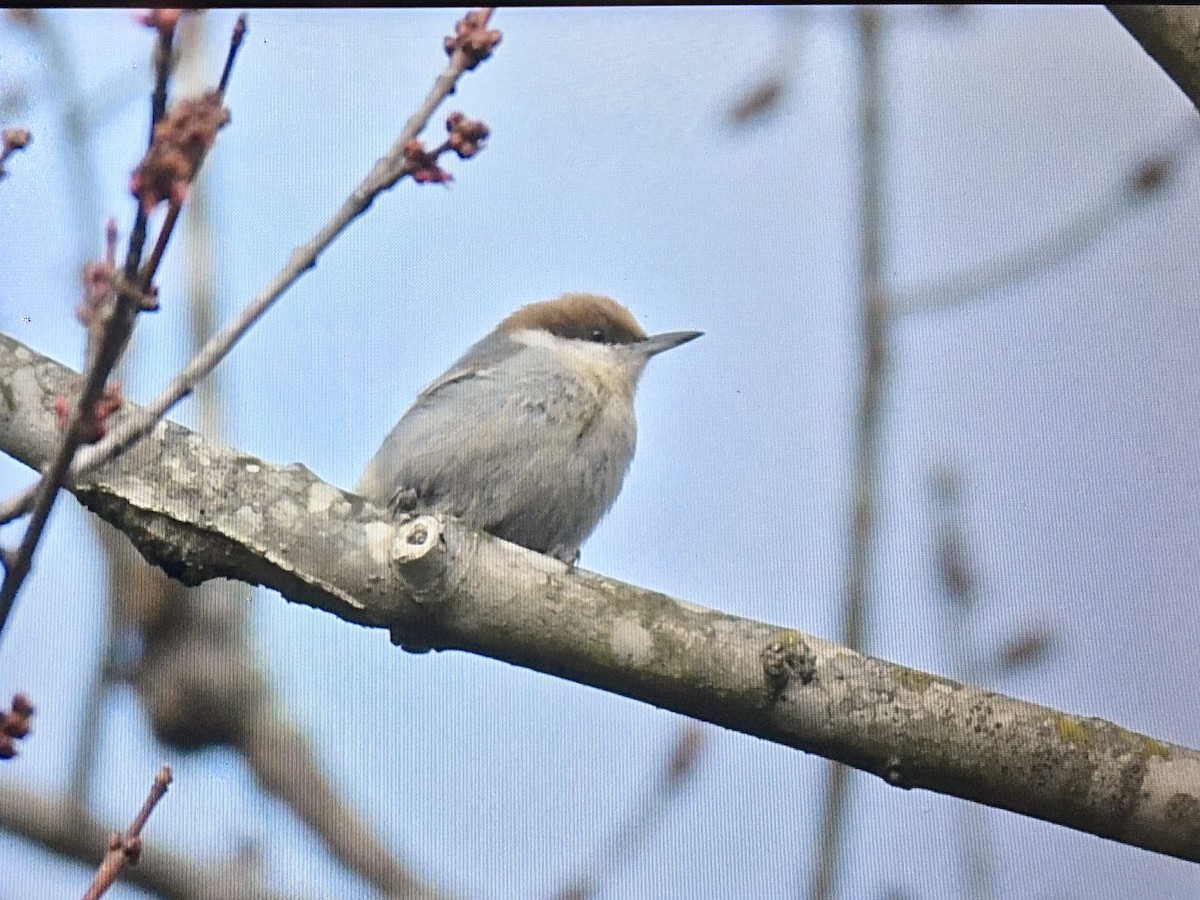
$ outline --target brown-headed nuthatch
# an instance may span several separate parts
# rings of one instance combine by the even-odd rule
[[[423,391],[386,438],[355,487],[355,492],[396,513],[425,510],[448,514],[496,536],[573,564],[581,546],[617,497],[634,452],[636,432],[633,398],[640,374],[650,357],[700,336],[700,332],[677,332],[648,336],[628,309],[606,296],[570,292],[552,300],[529,304],[509,316]]]

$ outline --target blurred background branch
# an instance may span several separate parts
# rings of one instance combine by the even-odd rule
[[[1084,203],[1078,211],[1040,237],[1023,246],[956,274],[931,280],[925,285],[893,289],[891,303],[894,316],[906,315],[974,303],[1038,277],[1092,249],[1114,229],[1152,201],[1164,200],[1179,181],[1181,171],[1200,146],[1200,121],[1190,118],[1178,126],[1162,143],[1096,196]]]
[[[884,178],[886,140],[884,62],[889,11],[875,6],[857,6],[854,13],[858,51],[857,122],[859,149],[858,216],[859,296],[860,326],[858,351],[861,355],[854,437],[850,507],[851,523],[847,543],[839,641],[856,650],[865,649],[871,610],[880,481],[880,462],[889,355],[889,304],[884,278],[886,208]],[[848,768],[834,761],[827,765],[826,781],[821,800],[816,855],[811,864],[808,896],[813,900],[827,900],[835,894],[842,854],[852,775]]]
[[[580,870],[552,894],[553,900],[581,900],[613,894],[615,881],[622,865],[647,843],[662,823],[671,803],[679,797],[701,759],[711,737],[706,726],[697,722],[684,722],[677,728],[674,741],[659,771],[634,800],[634,807],[607,839],[595,849]],[[622,784],[629,780],[625,772],[614,773],[613,784]]]

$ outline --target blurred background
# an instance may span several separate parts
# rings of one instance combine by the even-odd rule
[[[401,184],[380,199],[236,348],[217,373],[222,440],[275,463],[299,462],[347,489],[418,390],[516,306],[573,289],[612,294],[652,331],[702,329],[704,338],[651,364],[638,395],[639,447],[620,500],[583,549],[581,566],[714,608],[840,639],[849,553],[870,555],[864,647],[874,654],[1193,747],[1200,746],[1196,521],[1200,521],[1197,215],[1200,211],[1194,108],[1103,8],[924,7],[858,13],[852,8],[499,9],[491,20],[504,40],[430,122],[427,144],[439,142],[451,109],[485,120],[493,133],[478,158],[446,161],[451,186]],[[826,761],[713,727],[694,732],[676,714],[462,652],[406,655],[376,633],[242,585],[232,587],[254,659],[336,790],[421,879],[473,897],[594,897],[817,897]],[[316,230],[391,143],[446,61],[441,43],[461,11],[254,11],[227,97],[233,121],[220,135],[159,277],[162,311],[141,318],[123,378],[129,398],[147,401],[189,356],[194,325],[189,296],[207,291],[218,326],[244,305]],[[38,708],[33,731],[0,779],[50,796],[74,783],[98,820],[127,825],[162,761],[176,774],[145,835],[198,862],[237,859],[286,897],[373,896],[227,745],[186,750],[153,737],[142,692],[129,679],[147,645],[125,618],[107,627],[109,569],[86,512],[61,499],[3,641],[0,698],[23,689]],[[154,34],[127,11],[70,11],[7,19],[0,28],[0,124],[25,124],[35,136],[0,185],[0,330],[77,369],[84,335],[74,316],[82,261],[102,255],[104,221],[116,216],[123,246],[135,213],[127,179],[145,149]],[[847,898],[1197,897],[1196,865],[855,773],[828,896]],[[881,241],[878,277],[891,304],[878,424],[877,529],[853,551],[849,517],[863,376],[863,234]],[[82,894],[91,868],[0,832],[0,897],[55,898]],[[210,11],[189,24],[174,97],[215,84],[236,12]],[[0,497],[26,485],[30,471],[1,458]],[[188,399],[171,416],[195,428],[204,422],[203,398]],[[673,782],[664,774],[682,742],[696,757]],[[878,128],[863,137],[862,98],[879,100]],[[862,172],[881,173],[878,205],[864,204]],[[109,897],[151,896],[122,884]]]

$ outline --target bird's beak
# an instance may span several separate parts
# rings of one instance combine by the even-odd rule
[[[681,345],[701,336],[704,332],[694,331],[683,331],[679,332],[664,333],[650,336],[640,343],[640,347],[648,357]]]

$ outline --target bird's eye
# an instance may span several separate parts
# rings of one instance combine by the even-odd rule
[[[589,340],[595,342],[603,342],[606,336],[604,330],[598,328],[592,330],[589,335]]]

